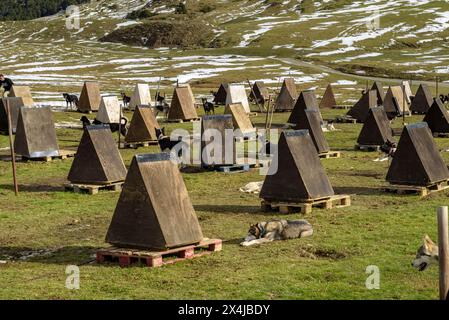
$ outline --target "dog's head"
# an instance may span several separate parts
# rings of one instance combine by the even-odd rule
[[[68,93],[64,93],[62,94],[65,99],[67,99],[69,95]]]
[[[418,249],[416,257],[412,262],[412,266],[420,271],[423,271],[432,264],[438,262],[438,246],[432,241],[428,235],[425,235],[423,239],[423,245]]]
[[[156,129],[156,135],[158,139],[165,136],[165,127],[163,127],[159,129],[157,127]]]
[[[258,223],[256,224],[250,225],[250,227],[248,231],[248,233],[245,239],[245,242],[253,240],[258,239],[261,237],[262,232],[262,228],[260,223]]]
[[[90,125],[91,123],[89,119],[85,116],[82,116],[80,119],[81,122],[86,125]]]

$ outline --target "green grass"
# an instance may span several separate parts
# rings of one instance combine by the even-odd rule
[[[362,125],[336,124],[338,131],[325,134],[332,149],[343,151],[343,158],[322,160],[336,192],[351,194],[352,207],[329,210],[316,209],[306,217],[315,227],[315,235],[310,238],[274,243],[258,247],[242,248],[238,244],[246,234],[249,224],[277,217],[294,219],[302,217],[297,214],[286,216],[262,213],[258,196],[239,193],[238,189],[247,183],[264,179],[256,171],[228,175],[208,172],[183,174],[205,236],[224,239],[223,252],[157,269],[138,267],[122,269],[114,265],[89,264],[97,248],[106,246],[104,238],[119,195],[115,193],[102,193],[92,196],[63,192],[63,186],[73,159],[48,163],[18,163],[19,197],[15,197],[12,190],[11,163],[0,160],[0,260],[7,260],[7,264],[0,264],[0,298],[79,299],[133,298],[248,299],[434,299],[438,297],[438,272],[436,267],[421,273],[409,266],[424,233],[436,238],[436,207],[447,204],[447,194],[437,194],[425,199],[383,193],[377,189],[385,183],[387,163],[372,162],[379,154],[358,152],[352,150]],[[101,83],[103,93],[125,90],[129,95],[137,81],[126,77],[166,77],[160,85],[170,98],[174,81],[169,79],[198,68],[213,68],[207,65],[178,66],[174,58],[191,56],[229,55],[258,56],[263,60],[244,62],[244,68],[218,72],[216,76],[190,81],[196,95],[208,93],[223,81],[233,82],[289,76],[290,72],[300,71],[313,79],[297,85],[300,91],[314,86],[320,96],[328,83],[355,77],[328,74],[314,68],[288,65],[272,58],[287,57],[310,61],[352,73],[362,69],[369,74],[407,78],[407,72],[422,69],[429,73],[409,75],[414,78],[433,79],[436,67],[445,66],[446,47],[441,46],[449,34],[449,29],[433,34],[430,42],[418,43],[425,35],[389,43],[396,33],[388,33],[383,36],[358,42],[359,51],[306,57],[310,54],[338,50],[342,44],[334,42],[324,47],[311,48],[314,41],[334,38],[341,35],[356,35],[366,29],[353,30],[354,20],[366,17],[367,13],[339,14],[351,1],[331,1],[316,7],[312,1],[303,1],[304,15],[328,9],[330,15],[294,23],[277,25],[244,48],[237,47],[244,35],[259,29],[258,24],[271,21],[255,19],[282,16],[281,20],[295,20],[299,17],[293,10],[298,3],[293,1],[283,7],[274,5],[257,14],[259,0],[227,2],[200,16],[215,28],[225,30],[218,38],[223,48],[165,52],[107,43],[98,43],[97,39],[114,30],[124,19],[109,16],[100,10],[106,2],[93,2],[82,7],[82,30],[78,33],[65,29],[63,17],[24,22],[0,23],[6,31],[0,35],[5,46],[0,55],[3,73],[10,75],[61,75],[81,85],[53,80],[31,81],[32,92],[80,92],[82,81],[95,79]],[[448,10],[444,1],[435,1],[420,7],[420,19],[410,7],[399,8],[397,14],[390,14],[381,20],[382,28],[406,22],[418,29],[424,27],[434,15],[423,9]],[[358,84],[334,86],[338,102],[348,104],[348,99],[357,99],[364,84],[360,79]],[[65,290],[65,267],[72,264],[81,265],[81,290]],[[57,67],[98,64],[89,68],[36,71],[18,71],[32,66],[17,66],[31,61],[46,67],[53,66],[51,60],[61,60]],[[365,284],[367,265],[377,265],[381,272],[381,290],[366,290]],[[58,129],[60,148],[76,148],[82,131]],[[119,69],[135,62],[110,64],[111,59],[155,58],[155,65]],[[158,152],[156,146],[137,150],[120,150],[127,166],[135,153]],[[78,121],[80,114],[54,112],[55,121]],[[25,251],[52,250],[49,255],[20,260]],[[346,62],[339,60],[369,52],[382,52],[383,56],[358,59]],[[324,110],[323,118],[330,118],[345,112],[340,110]],[[273,123],[284,124],[289,114],[275,114]],[[449,140],[436,139],[439,149],[449,149]],[[176,127],[191,128],[191,124],[169,124],[168,133]],[[0,136],[0,149],[8,146],[7,136]],[[264,116],[251,119],[263,128]],[[316,29],[320,23],[333,21],[337,23]],[[272,49],[276,45],[293,45],[293,48]],[[116,1],[121,9],[131,2]],[[420,121],[422,117],[413,116],[407,122]],[[445,161],[449,162],[449,153],[442,152]],[[442,57],[434,64],[419,63],[434,60]],[[392,126],[401,127],[399,118]],[[434,48],[441,48],[438,52],[428,53]],[[193,57],[186,62],[202,60]],[[156,87],[155,81],[144,81]],[[397,32],[404,35],[413,31]],[[129,9],[135,9],[136,1]],[[268,68],[267,64],[279,64]]]
[[[312,214],[306,216],[269,214],[261,212],[258,196],[239,193],[238,188],[249,182],[263,180],[257,170],[239,174],[225,174],[210,172],[182,174],[204,233],[205,237],[224,239],[223,251],[207,256],[155,269],[141,267],[121,268],[116,265],[82,264],[92,259],[97,248],[106,247],[104,239],[119,193],[103,193],[93,196],[64,192],[62,186],[68,173],[72,160],[56,161],[49,163],[18,163],[19,197],[15,197],[12,190],[11,163],[0,161],[0,194],[2,201],[0,212],[0,259],[7,259],[7,264],[0,264],[0,299],[106,299],[110,298],[139,299],[436,299],[438,292],[438,278],[437,267],[421,273],[410,266],[424,233],[436,238],[436,207],[447,204],[447,195],[443,193],[422,200],[415,196],[402,196],[384,193],[376,189],[383,184],[388,164],[371,161],[379,155],[375,153],[356,152],[352,149],[362,125],[336,124],[338,131],[325,134],[333,150],[343,150],[343,158],[321,160],[337,193],[351,194],[352,203],[350,207],[330,210],[314,209]],[[278,217],[291,219],[306,218],[313,224],[316,233],[310,238],[277,242],[267,245],[244,248],[238,245],[248,229],[249,224]],[[81,290],[65,289],[65,267],[72,264],[81,265]],[[367,265],[378,265],[381,273],[381,290],[366,290],[365,285]],[[81,135],[81,130],[57,130],[61,147],[74,147]],[[36,250],[54,249],[48,256],[38,256],[25,261],[18,259],[26,250]],[[156,147],[121,151],[127,167],[134,153],[157,152]],[[289,114],[275,114],[274,123],[284,124]],[[449,148],[449,140],[435,139],[440,149]],[[73,115],[65,113],[55,113],[56,122]],[[344,111],[322,111],[325,118],[333,116]],[[8,145],[6,137],[0,136],[0,148]],[[265,117],[252,118],[255,123],[263,123]],[[420,117],[407,118],[408,122],[420,121]],[[444,160],[449,161],[449,154],[443,153]],[[399,127],[402,123],[396,119],[394,126]],[[178,126],[169,124],[170,130]]]

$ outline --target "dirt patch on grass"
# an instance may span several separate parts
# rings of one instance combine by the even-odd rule
[[[305,247],[299,247],[296,251],[298,256],[310,259],[327,259],[336,260],[345,259],[357,254],[359,253],[355,251],[343,250],[339,250],[328,248],[312,247],[314,246],[309,246]]]
[[[212,40],[213,34],[210,27],[203,22],[189,21],[190,20],[174,21],[163,20],[159,21],[148,21],[140,24],[118,29],[101,38],[100,41],[107,42],[117,42],[132,45],[143,46],[152,48],[165,47],[193,48],[198,47],[208,47]]]

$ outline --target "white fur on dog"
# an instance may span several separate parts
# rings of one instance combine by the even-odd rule
[[[259,181],[261,182],[251,182],[247,184],[243,187],[239,189],[241,192],[248,193],[252,193],[256,194],[260,193],[261,188],[263,184],[263,181]]]

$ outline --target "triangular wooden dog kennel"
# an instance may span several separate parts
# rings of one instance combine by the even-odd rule
[[[439,98],[436,98],[427,113],[423,120],[423,121],[427,123],[429,128],[433,134],[449,134],[449,113]]]
[[[68,180],[73,183],[94,184],[108,184],[123,181],[125,180],[127,171],[108,125],[94,125],[92,126],[86,126],[68,176]]]
[[[100,106],[101,101],[100,86],[98,82],[85,82],[81,93],[78,105],[78,110],[81,112],[89,112],[98,111]]]
[[[393,119],[397,116],[404,114],[406,115],[410,115],[410,110],[406,99],[404,93],[403,87],[399,86],[390,86],[385,96],[383,104],[385,112],[386,112],[389,119]]]
[[[228,83],[222,83],[219,88],[214,97],[214,98],[213,102],[218,105],[225,105],[226,103],[227,95],[229,86]]]
[[[137,84],[135,87],[134,91],[132,96],[128,107],[130,110],[134,110],[137,106],[142,105],[151,105],[152,100],[151,98],[150,89],[148,84]]]
[[[327,88],[326,89],[320,102],[319,107],[320,109],[325,108],[334,108],[337,104],[334,94],[333,89],[331,84],[328,84]]]
[[[390,127],[389,121],[383,107],[374,107],[369,109],[368,115],[365,121],[361,131],[358,137],[357,143],[361,146],[380,146],[384,145],[388,141],[394,142],[393,141],[392,131]]]
[[[0,132],[3,133],[9,134],[8,116],[6,106],[7,100],[9,103],[9,109],[11,113],[12,132],[15,133],[16,131],[17,122],[20,108],[25,107],[22,98],[18,97],[9,97],[0,99]]]
[[[301,115],[303,115],[303,110],[313,110],[317,111],[321,118],[315,93],[313,90],[307,90],[301,92],[298,98],[287,122],[293,124],[297,124],[300,120]]]
[[[49,107],[43,108],[20,108],[17,124],[16,137],[14,142],[15,152],[19,155],[29,158],[37,158],[57,156],[59,155],[59,150],[54,122],[52,113]]]
[[[347,113],[348,116],[350,116],[358,121],[363,123],[368,115],[369,109],[377,106],[377,92],[373,90],[371,90],[363,93],[361,98],[360,99]]]
[[[156,129],[160,129],[159,123],[155,117],[152,108],[148,106],[138,106],[134,111],[132,119],[126,136],[125,137],[125,142],[130,143],[141,143],[148,142],[157,141]]]
[[[226,104],[232,104],[241,103],[246,113],[250,113],[250,108],[245,88],[243,85],[234,84],[230,84],[228,87],[228,91],[227,95]]]
[[[176,164],[170,160],[169,154],[147,154],[145,155],[136,155],[133,159],[128,173],[106,237],[106,241],[116,246],[123,247],[149,249],[164,249],[199,243],[203,238],[202,231],[182,177]]]
[[[263,81],[256,81],[254,84],[250,93],[250,98],[257,103],[265,104],[269,99],[269,92]]]
[[[330,150],[329,146],[324,135],[323,131],[321,127],[321,122],[322,122],[320,113],[316,110],[302,110],[302,114],[299,118],[299,120],[294,130],[308,130],[311,137],[318,153],[319,154],[323,154],[329,152]]]
[[[243,134],[247,133],[251,133],[255,132],[255,129],[248,115],[245,111],[242,105],[243,104],[237,103],[239,104],[231,104],[226,106],[225,109],[224,113],[232,115],[233,123],[235,129],[240,129]]]
[[[96,116],[96,119],[101,122],[107,124],[116,124],[120,123],[120,105],[118,100],[116,96],[106,96],[101,98],[101,102],[98,113]]]
[[[429,109],[433,103],[433,98],[432,93],[429,88],[426,84],[421,84],[418,89],[416,94],[411,104],[410,110],[414,113],[423,114],[427,113]]]
[[[201,126],[201,156],[203,166],[216,166],[231,165],[235,164],[235,156],[234,129],[232,116],[228,114],[223,115],[210,115],[202,117]]]
[[[293,78],[285,78],[279,94],[276,100],[275,105],[275,110],[278,111],[288,111],[293,109],[295,105],[296,100],[298,97],[298,93],[296,87],[296,85]]]
[[[387,174],[386,180],[392,184],[420,186],[426,186],[449,179],[449,171],[440,154],[429,129],[426,123],[421,122],[406,126],[403,131],[391,164]]]
[[[191,97],[191,94],[188,87],[175,87],[173,96],[170,108],[168,114],[168,120],[173,121],[188,120],[197,119],[198,117],[194,104]]]
[[[9,94],[8,97],[18,97],[22,98],[24,106],[32,107],[34,104],[34,100],[33,100],[31,92],[30,87],[26,86],[21,86],[13,85]]]
[[[297,130],[293,131],[285,131],[281,134],[278,146],[278,149],[261,189],[260,198],[270,201],[301,202],[312,199],[316,199],[334,196],[334,191],[319,158],[314,144],[308,130]]]
[[[385,91],[384,91],[382,83],[378,81],[375,81],[370,89],[376,91],[377,99],[377,105],[379,106],[383,105],[383,103],[385,96]]]

